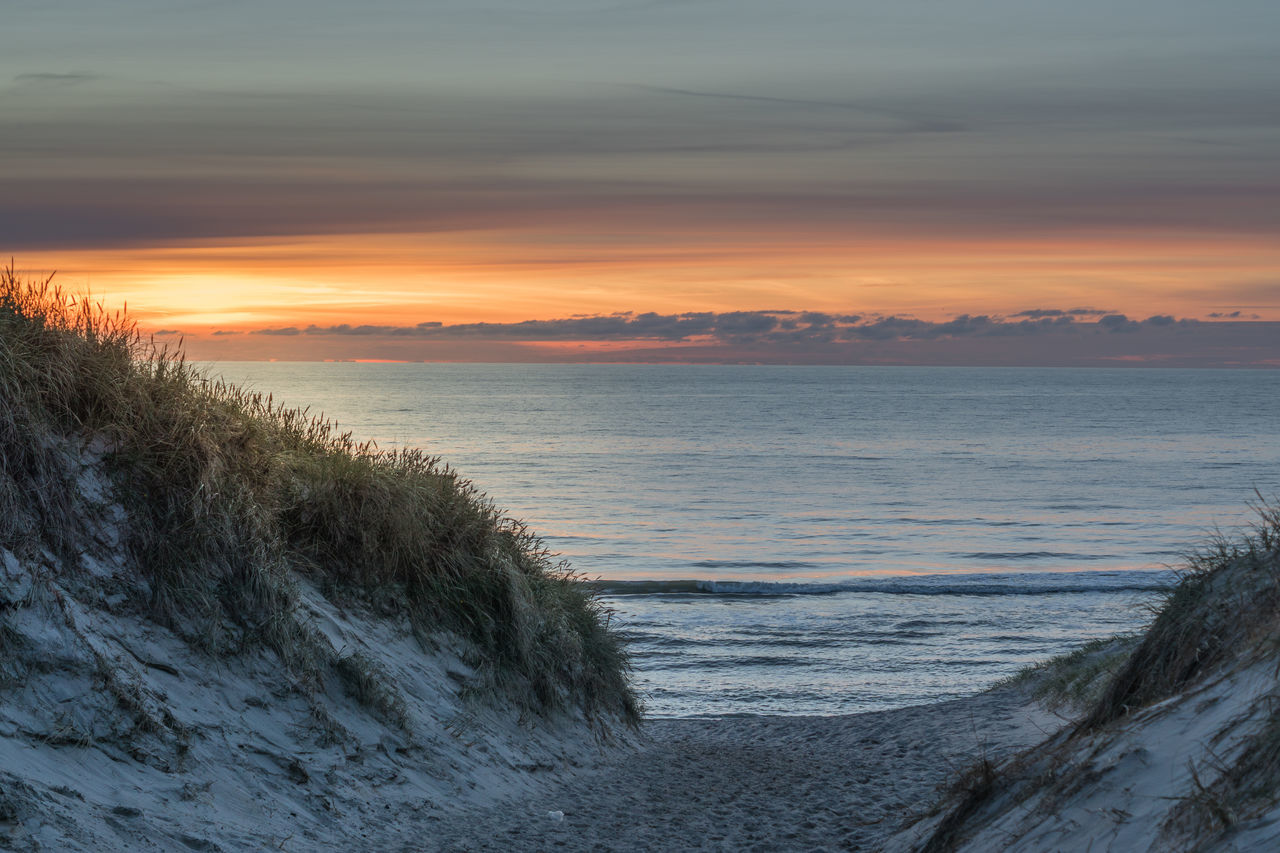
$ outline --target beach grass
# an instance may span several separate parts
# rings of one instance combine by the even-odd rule
[[[625,645],[592,590],[520,523],[510,518],[441,460],[420,450],[383,451],[309,412],[277,405],[272,397],[210,379],[175,350],[146,339],[128,316],[64,293],[50,280],[24,281],[11,266],[0,273],[0,546],[37,559],[43,549],[74,566],[84,535],[71,524],[82,499],[68,450],[99,455],[127,506],[125,533],[147,615],[212,654],[234,654],[248,647],[272,649],[301,682],[321,683],[330,674],[389,719],[403,719],[402,700],[366,659],[333,653],[298,612],[298,585],[312,583],[326,594],[409,624],[427,649],[441,633],[465,638],[478,676],[470,687],[539,714],[576,706],[595,719],[639,720]]]
[[[1212,725],[1204,723],[1199,763],[1187,762],[1189,791],[1160,797],[1171,805],[1159,829],[1164,839],[1183,839],[1167,849],[1201,849],[1244,822],[1260,819],[1280,801],[1280,718],[1274,709],[1280,702],[1275,661],[1280,652],[1280,505],[1259,495],[1253,528],[1232,539],[1218,535],[1206,547],[1188,555],[1176,582],[1152,608],[1153,620],[1143,633],[1101,639],[1027,669],[998,686],[1022,686],[1051,707],[1068,706],[1076,715],[1063,734],[996,767],[982,766],[964,773],[943,801],[942,817],[919,849],[933,851],[958,849],[972,829],[975,815],[1003,796],[1006,809],[1024,810],[1033,797],[1047,797],[1050,804],[1096,782],[1100,773],[1091,762],[1145,710],[1165,701],[1194,695],[1198,687],[1261,663],[1263,704],[1237,708]],[[1214,704],[1205,701],[1192,715]]]
[[[1135,648],[1116,671],[1080,723],[1082,729],[1094,729],[1175,694],[1227,662],[1239,661],[1244,655],[1276,653],[1275,641],[1280,635],[1280,508],[1260,497],[1254,508],[1258,517],[1252,529],[1234,541],[1219,534],[1206,547],[1189,555],[1176,583],[1155,610],[1155,617]]]
[[[1080,726],[1093,729],[1175,694],[1199,676],[1257,646],[1259,638],[1280,635],[1280,508],[1260,495],[1253,507],[1258,518],[1250,529],[1234,540],[1217,533],[1206,547],[1188,554],[1175,582],[1151,608],[1152,622],[1141,632],[1094,639],[1069,652],[1029,666],[994,686],[1022,686],[1051,708],[1081,712]]]
[[[1019,686],[1029,689],[1033,697],[1051,709],[1062,711],[1077,711],[1092,706],[1098,700],[1117,670],[1124,664],[1142,638],[1137,634],[1124,634],[1092,640],[1067,653],[1028,666],[1014,675],[997,683],[996,688]]]

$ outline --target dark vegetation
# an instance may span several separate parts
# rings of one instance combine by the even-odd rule
[[[81,499],[67,453],[99,453],[128,512],[124,541],[138,575],[137,596],[147,615],[215,656],[263,646],[274,651],[300,683],[321,683],[329,673],[388,718],[401,718],[404,711],[367,661],[337,657],[298,613],[298,583],[311,582],[325,593],[408,623],[427,647],[444,632],[469,640],[481,676],[480,687],[536,713],[577,706],[594,718],[638,718],[624,646],[591,590],[532,535],[434,457],[417,450],[383,452],[303,410],[281,408],[271,398],[207,379],[177,352],[163,350],[141,336],[128,317],[63,294],[49,282],[21,282],[11,267],[0,274],[0,546],[32,560],[47,552],[74,567],[79,538],[74,521]]]

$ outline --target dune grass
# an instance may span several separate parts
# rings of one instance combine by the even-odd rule
[[[575,705],[596,718],[639,719],[625,647],[592,591],[521,524],[506,517],[474,487],[434,457],[418,450],[388,451],[355,440],[325,419],[275,404],[272,398],[208,379],[185,361],[180,350],[165,350],[142,336],[128,317],[63,293],[49,281],[23,282],[11,266],[0,274],[0,546],[35,557],[45,550],[73,565],[82,534],[72,523],[80,498],[65,448],[99,447],[128,512],[127,539],[149,616],[214,654],[231,654],[250,646],[272,648],[300,679],[321,679],[328,670],[393,718],[402,712],[354,661],[324,658],[312,629],[297,614],[297,582],[308,578],[328,594],[355,598],[384,615],[407,620],[425,641],[443,630],[471,642],[487,687],[538,713]]]
[[[918,849],[935,852],[958,849],[976,815],[1003,791],[1022,801],[1045,788],[1089,783],[1090,768],[1086,763],[1083,777],[1065,765],[1073,744],[1088,743],[1098,735],[1122,726],[1126,717],[1188,689],[1201,680],[1261,660],[1273,659],[1280,651],[1280,506],[1259,496],[1253,529],[1234,541],[1219,536],[1205,549],[1189,555],[1177,582],[1153,610],[1153,620],[1145,632],[1093,641],[1077,650],[1028,668],[1005,683],[1025,686],[1048,704],[1078,708],[1079,718],[1053,748],[1028,751],[997,768],[984,761],[963,775],[944,800],[944,816]],[[1210,767],[1212,781],[1202,782],[1192,765],[1193,792],[1175,805],[1170,826],[1192,841],[1184,849],[1203,849],[1219,831],[1229,831],[1243,820],[1259,818],[1280,800],[1280,717],[1270,703],[1280,704],[1280,686],[1269,692],[1261,726],[1247,735],[1232,762]]]
[[[1092,706],[1098,699],[1115,673],[1124,663],[1140,641],[1140,636],[1134,633],[1094,639],[1067,653],[1028,666],[1009,678],[997,683],[996,687],[1019,686],[1029,689],[1033,697],[1054,711],[1077,711]]]
[[[1259,638],[1270,634],[1280,638],[1280,509],[1259,495],[1254,527],[1234,542],[1218,534],[1208,547],[1188,555],[1175,583],[1151,609],[1153,620],[1144,632],[1096,639],[1068,653],[1029,666],[997,686],[1023,686],[1052,708],[1070,708],[1082,713],[1080,726],[1090,730],[1172,695],[1199,677],[1254,646]]]
[[[1251,531],[1235,542],[1219,536],[1205,549],[1190,555],[1176,585],[1169,592],[1137,646],[1117,670],[1079,725],[1084,729],[1094,729],[1172,695],[1214,669],[1245,654],[1276,651],[1274,647],[1264,647],[1259,641],[1280,637],[1280,509],[1259,497],[1258,520]]]

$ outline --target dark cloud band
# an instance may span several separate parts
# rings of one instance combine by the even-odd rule
[[[864,319],[860,316],[798,311],[766,311],[706,312],[675,314],[640,313],[498,323],[445,324],[427,321],[412,326],[343,324],[324,326],[266,328],[255,330],[251,334],[274,336],[331,336],[543,342],[670,341],[709,340],[734,344],[746,342],[780,345],[858,341],[931,340],[946,338],[1021,337],[1056,334],[1120,333],[1176,325],[1186,329],[1207,325],[1202,321],[1158,315],[1134,321],[1123,314],[1097,312],[1091,309],[1029,309],[1006,318],[984,315],[961,315],[947,321],[930,321],[897,316]],[[1081,315],[1098,317],[1092,320],[1076,319]]]

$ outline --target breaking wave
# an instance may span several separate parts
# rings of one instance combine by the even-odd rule
[[[1017,595],[1078,594],[1094,592],[1150,592],[1171,588],[1175,579],[1173,571],[1151,571],[1076,572],[868,577],[851,578],[835,582],[817,582],[693,579],[667,580],[597,580],[590,583],[600,594],[606,596],[722,596],[786,597],[790,596],[856,594],[986,596]]]

